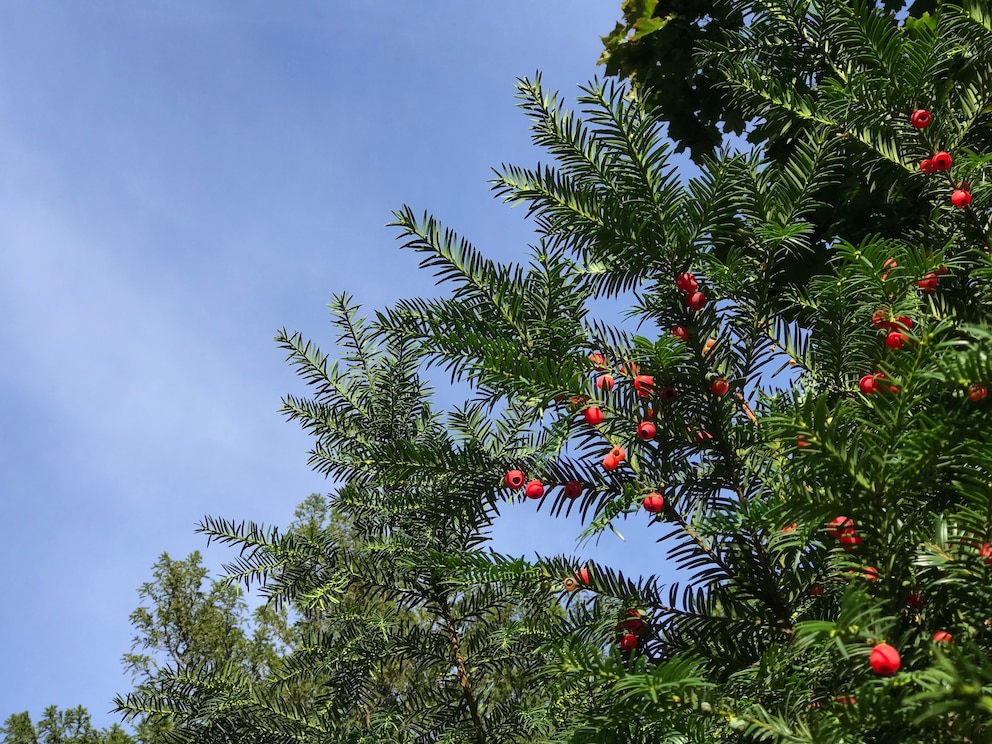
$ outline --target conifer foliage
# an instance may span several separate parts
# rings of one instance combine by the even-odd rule
[[[366,733],[383,741],[740,742],[980,742],[992,734],[992,384],[992,277],[988,133],[992,115],[992,16],[985,3],[940,4],[933,14],[903,25],[884,7],[796,1],[748,3],[743,28],[708,49],[747,119],[777,122],[791,135],[785,153],[721,152],[687,180],[671,164],[660,121],[616,84],[589,84],[572,113],[536,79],[519,81],[520,102],[552,164],[499,169],[494,190],[507,202],[525,204],[541,238],[527,265],[498,265],[433,218],[404,207],[394,219],[405,243],[451,292],[443,299],[403,301],[364,324],[344,297],[333,306],[345,351],[342,370],[297,335],[279,336],[314,395],[286,400],[287,413],[315,435],[312,465],[342,483],[333,500],[358,523],[365,547],[350,553],[316,535],[307,541],[208,519],[204,530],[243,549],[231,575],[263,583],[270,597],[321,614],[346,584],[396,599],[395,609],[313,639],[309,654],[293,655],[278,680],[319,672],[327,681],[304,705],[279,708],[259,689],[249,703],[193,709],[171,700],[192,729],[212,716],[265,728],[287,741],[333,739],[334,721],[350,706],[370,705]],[[591,535],[627,518],[652,520],[660,551],[682,578],[671,586],[559,555],[527,564],[485,551],[483,532],[500,508],[528,508],[525,493],[556,514],[577,510]],[[865,228],[857,243],[826,236],[813,222],[834,184],[854,165],[879,201],[910,198],[914,216],[899,235]],[[410,688],[384,706],[366,691],[371,668],[390,655],[402,655],[441,692]],[[445,418],[433,412],[420,372],[434,365],[472,387],[472,398]],[[822,52],[828,69],[814,81],[772,74],[794,33]],[[597,297],[627,302],[636,334],[592,314]],[[782,287],[779,273],[821,251],[829,260],[807,281]],[[211,676],[194,694],[225,682]],[[394,613],[417,612],[418,625]]]

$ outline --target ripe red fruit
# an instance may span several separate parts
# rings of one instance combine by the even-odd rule
[[[827,524],[827,532],[831,537],[838,538],[847,530],[853,530],[854,526],[853,520],[846,516],[837,516]]]
[[[879,675],[890,675],[896,673],[899,669],[901,665],[901,660],[898,651],[892,646],[886,643],[879,643],[873,648],[869,659],[872,670]]]
[[[811,596],[822,596],[824,593],[824,588],[819,585],[813,585],[808,589],[807,593]]]
[[[910,122],[913,127],[918,129],[922,129],[930,125],[932,121],[932,115],[927,109],[918,109],[913,111],[910,117]]]
[[[866,395],[873,395],[877,390],[877,385],[874,375],[863,375],[859,381],[859,388],[862,393]]]
[[[881,372],[877,372],[874,376],[876,380],[876,390],[878,387],[878,380],[886,380],[888,379],[885,373]],[[887,387],[889,391],[894,394],[898,394],[900,390],[897,386],[889,384]]]
[[[654,380],[652,376],[648,375],[636,375],[633,380],[633,387],[640,397],[647,398],[651,396],[654,386]]]
[[[699,311],[705,306],[707,299],[705,295],[701,292],[696,291],[689,294],[686,298],[686,303],[687,307],[694,311]]]
[[[698,283],[694,275],[689,272],[685,272],[678,275],[675,282],[677,289],[684,293],[694,293],[698,287]]]
[[[890,327],[890,323],[888,319],[888,311],[883,308],[879,308],[872,316],[872,323],[874,327],[881,329]]]
[[[836,699],[836,703],[839,705],[856,705],[856,698],[847,696],[841,696]]]
[[[713,381],[710,387],[711,392],[716,396],[721,397],[729,391],[729,383],[725,378],[719,377]]]
[[[703,357],[708,359],[713,349],[717,342],[715,338],[709,338],[704,344],[703,353]]]
[[[988,565],[992,565],[992,544],[986,542],[980,546],[979,551],[979,556],[984,558],[984,562]]]
[[[642,619],[643,614],[640,610],[634,609],[629,609],[626,614],[626,615],[632,619],[621,621],[620,626],[621,628],[631,633],[639,633],[644,629],[645,625]]]
[[[934,164],[932,159],[927,158],[920,162],[920,169],[923,173],[928,175],[933,173],[937,170]]]
[[[797,529],[798,523],[794,522],[782,528],[781,531],[783,534],[787,534],[793,532]]]
[[[541,498],[544,494],[544,487],[542,481],[534,479],[528,482],[525,491],[526,498],[536,499]]]
[[[938,151],[931,159],[936,170],[941,171],[946,171],[951,167],[953,162],[950,154],[945,151]]]
[[[890,258],[885,261],[883,265],[883,272],[881,275],[881,281],[886,281],[890,270],[894,268],[898,265],[894,259]]]
[[[904,347],[908,339],[906,335],[900,331],[891,331],[887,336],[885,342],[886,346],[892,349],[900,349]]]
[[[968,388],[968,397],[971,402],[976,403],[986,397],[987,393],[987,389],[982,385],[978,383],[972,383]]]
[[[952,635],[942,630],[936,632],[933,637],[934,642],[941,643],[952,643],[953,639]]]
[[[525,481],[525,474],[519,470],[509,470],[505,476],[505,482],[508,487],[515,489],[517,489],[523,486]]]
[[[617,459],[618,462],[621,462],[626,459],[626,455],[625,450],[622,446],[617,445],[612,448],[609,454],[613,457]]]
[[[851,530],[840,535],[839,540],[843,549],[847,552],[851,552],[863,543],[862,539],[852,528]]]
[[[907,604],[914,609],[921,609],[925,604],[925,600],[920,592],[914,591],[909,594],[907,598]]]
[[[599,370],[603,370],[607,369],[607,365],[604,356],[598,352],[594,352],[589,355],[589,359],[592,363],[595,369]]]
[[[922,279],[917,281],[917,286],[924,295],[931,295],[935,293],[938,285],[938,275],[932,271]]]
[[[581,482],[572,480],[566,483],[564,487],[564,495],[570,499],[574,499],[581,495],[583,489],[583,485]]]
[[[576,573],[579,580],[585,585],[589,585],[590,581],[590,575],[589,570],[585,567],[581,567]]]
[[[587,423],[594,426],[603,423],[604,417],[602,410],[598,407],[593,406],[593,407],[586,408],[583,415],[586,422]]]
[[[963,208],[967,206],[971,203],[972,199],[970,192],[959,189],[954,191],[951,196],[951,202],[954,207],[959,208]]]
[[[880,576],[876,567],[870,565],[866,565],[863,570],[863,575],[866,581],[878,581]]]
[[[624,364],[620,366],[620,374],[632,377],[638,375],[638,368],[636,364],[633,363],[629,364]]]
[[[625,651],[631,651],[636,649],[639,645],[639,641],[636,635],[627,632],[622,638],[620,642],[620,648]]]
[[[597,377],[596,384],[597,388],[603,391],[608,392],[612,390],[616,384],[613,376],[609,374],[605,374]]]
[[[665,386],[660,389],[659,394],[662,400],[666,401],[670,401],[674,400],[677,396],[677,392],[675,388],[671,386]]]
[[[657,513],[662,511],[664,507],[664,498],[659,492],[649,492],[642,501],[642,504],[645,510],[651,513]]]
[[[654,439],[656,435],[656,428],[655,424],[649,421],[642,421],[637,428],[637,437],[644,441],[649,441]]]
[[[605,470],[610,471],[616,470],[619,466],[620,460],[615,457],[611,454],[607,454],[604,458],[603,462],[603,466]]]
[[[804,434],[797,434],[797,447],[805,447],[810,445],[810,442],[806,439]]]
[[[911,329],[913,325],[913,320],[906,316],[899,316],[892,322],[891,326],[896,330],[900,329],[907,330]]]
[[[681,325],[677,325],[672,328],[672,335],[684,342],[688,342],[689,336],[688,330],[683,326]]]

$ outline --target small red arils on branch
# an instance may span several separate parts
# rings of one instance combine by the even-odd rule
[[[621,649],[625,651],[631,651],[636,650],[639,644],[639,640],[637,636],[628,632],[621,639],[619,644]]]
[[[859,390],[865,395],[873,395],[877,390],[877,386],[875,376],[869,374],[861,377],[859,381]]]
[[[626,457],[625,450],[619,446],[615,446],[611,450],[605,457],[603,461],[603,468],[608,471],[613,471],[617,469],[621,463]]]
[[[626,615],[632,619],[625,620],[620,623],[620,628],[631,633],[641,633],[645,628],[645,624],[642,619],[643,614],[640,610],[634,609],[627,610]]]
[[[881,281],[886,281],[888,277],[890,271],[898,266],[897,262],[891,258],[885,261],[883,265],[883,272],[880,277]]]
[[[609,374],[599,375],[596,381],[597,388],[605,392],[611,391],[615,385],[615,380],[613,376]]]
[[[854,530],[854,522],[848,516],[837,516],[827,524],[827,532],[831,537],[838,538],[842,535],[842,530]]]
[[[913,127],[919,129],[925,128],[931,124],[932,120],[932,115],[927,109],[918,109],[913,111],[910,117],[910,122]]]
[[[652,376],[648,375],[636,375],[633,379],[633,386],[638,395],[643,398],[647,398],[652,395],[654,387],[654,380]]]
[[[900,349],[904,347],[908,339],[908,337],[902,331],[891,331],[886,337],[885,342],[886,346],[892,349]]]
[[[682,292],[687,294],[695,292],[698,287],[698,283],[694,275],[689,272],[685,272],[678,275],[675,282],[677,289]]]
[[[671,332],[673,336],[679,339],[684,342],[688,342],[689,336],[688,330],[684,326],[680,325],[677,325],[673,327]]]
[[[651,513],[657,513],[662,511],[664,507],[664,498],[659,492],[651,492],[646,495],[642,501],[642,505],[645,510]]]
[[[593,426],[601,424],[604,420],[604,416],[602,410],[598,407],[592,406],[585,409],[583,416],[586,423]]]
[[[935,169],[938,171],[945,171],[949,170],[953,163],[951,155],[945,151],[939,151],[932,156],[931,160]]]
[[[921,609],[926,603],[922,593],[915,591],[909,594],[907,598],[907,603],[910,608],[915,609]]]
[[[951,202],[954,207],[959,208],[967,207],[971,203],[972,199],[970,192],[960,189],[959,189],[952,192],[951,197]]]
[[[564,495],[570,499],[574,499],[580,496],[583,490],[583,485],[581,482],[573,480],[566,483],[564,487]]]
[[[518,489],[524,485],[526,478],[524,473],[519,470],[509,470],[505,476],[505,483],[509,488]]]
[[[542,481],[534,479],[527,483],[525,492],[526,498],[535,499],[541,498],[544,494],[544,487]]]
[[[932,159],[926,158],[921,161],[919,166],[921,171],[925,174],[934,174],[937,170],[933,163]]]
[[[659,394],[660,398],[664,401],[670,401],[675,400],[678,394],[676,389],[671,386],[665,386],[660,389]]]
[[[938,284],[939,277],[936,273],[932,272],[926,275],[920,280],[916,282],[917,286],[924,295],[933,295],[936,291]]]
[[[952,635],[945,631],[941,630],[936,632],[933,637],[933,641],[937,643],[952,643],[953,639]]]
[[[992,565],[992,544],[986,542],[979,547],[979,556],[984,559],[985,565]]]
[[[969,385],[967,393],[969,400],[973,403],[977,403],[986,397],[987,393],[986,387],[978,383],[973,383]]]
[[[644,441],[649,441],[655,438],[657,430],[655,424],[649,421],[643,421],[638,425],[636,434],[638,438]]]
[[[883,675],[891,675],[896,673],[899,669],[901,665],[901,660],[898,651],[892,646],[886,643],[880,643],[874,646],[870,655],[869,662],[872,669],[876,674]]]
[[[710,389],[713,394],[719,397],[726,395],[730,388],[729,382],[724,378],[718,377],[710,384]]]
[[[686,304],[688,308],[694,311],[699,311],[705,306],[707,299],[705,295],[702,292],[696,291],[689,294],[686,298]]]
[[[849,553],[853,551],[863,543],[862,539],[853,528],[849,532],[845,532],[839,536],[839,541],[843,550]]]
[[[589,359],[595,369],[602,371],[607,369],[606,361],[602,353],[594,352],[589,355]]]

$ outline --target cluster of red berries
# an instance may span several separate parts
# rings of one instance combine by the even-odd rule
[[[838,539],[843,549],[847,552],[851,552],[862,544],[863,540],[858,534],[855,528],[853,520],[845,516],[838,516],[831,521],[827,527],[827,531],[830,536]]]
[[[883,386],[879,381],[883,381],[888,379],[885,373],[881,372],[871,374],[867,374],[861,377],[859,381],[859,388],[862,393],[866,395],[872,395],[881,390]],[[901,391],[897,386],[890,384],[885,385],[890,393],[897,394]]]
[[[977,383],[973,383],[969,385],[967,393],[969,400],[974,403],[977,403],[986,397],[987,393],[987,389],[984,385]]]
[[[872,322],[875,327],[881,330],[888,330],[885,340],[886,346],[893,349],[900,349],[907,343],[908,337],[905,332],[909,330],[913,325],[913,321],[909,318],[905,316],[900,316],[894,319],[887,319],[887,314],[885,310],[880,309],[872,315]]]
[[[678,290],[684,294],[686,306],[693,311],[699,311],[704,307],[707,301],[706,297],[702,292],[698,291],[698,282],[695,276],[689,272],[683,272],[677,276],[675,284]]]
[[[507,472],[504,479],[506,486],[512,489],[518,489],[525,486],[525,494],[527,498],[536,499],[541,498],[545,492],[545,485],[539,479],[533,479],[528,482],[524,472],[516,468]],[[584,486],[580,481],[572,480],[564,484],[563,492],[567,498],[574,499],[581,495]]]
[[[951,156],[947,151],[938,151],[932,156],[921,161],[920,170],[926,175],[949,170],[954,162]],[[952,205],[957,208],[967,207],[972,201],[970,186],[965,181],[957,184],[950,197]],[[910,124],[918,129],[922,129],[932,124],[932,115],[926,109],[917,109],[910,116]]]

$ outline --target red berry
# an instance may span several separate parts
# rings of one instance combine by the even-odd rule
[[[659,492],[649,492],[642,501],[642,504],[645,510],[651,513],[657,513],[662,511],[664,507],[664,498]]]
[[[836,699],[836,703],[839,705],[856,705],[856,698],[847,696],[843,696]]]
[[[644,628],[645,624],[641,618],[643,617],[643,613],[639,610],[635,609],[629,609],[626,614],[627,616],[633,618],[621,622],[620,627],[624,630],[634,633],[640,633]]]
[[[576,573],[576,575],[581,582],[586,585],[589,585],[590,581],[590,575],[589,570],[585,567],[581,567]]]
[[[879,643],[873,648],[869,659],[872,670],[879,675],[890,675],[896,673],[902,665],[898,651],[892,646],[886,643]]]
[[[619,467],[620,461],[612,455],[609,454],[604,457],[603,464],[604,469],[608,471],[614,471]]]
[[[876,380],[876,390],[878,386],[877,380],[886,380],[888,379],[885,373],[881,372],[877,372],[874,376]],[[897,386],[893,385],[887,385],[888,391],[894,394],[898,394],[900,390]]]
[[[633,387],[640,397],[647,398],[651,396],[654,386],[654,380],[652,376],[648,375],[636,375],[633,380]]]
[[[853,530],[854,524],[853,520],[846,516],[839,516],[830,521],[827,526],[827,533],[832,537],[839,538],[843,531],[850,529]]]
[[[625,651],[630,651],[635,650],[639,644],[638,636],[627,632],[622,638],[620,642],[620,648]]]
[[[945,151],[939,151],[931,158],[934,168],[939,171],[946,171],[951,167],[953,162],[950,154]]]
[[[913,321],[909,317],[905,316],[898,316],[893,323],[893,325],[896,329],[901,328],[905,330],[911,329],[913,325]]]
[[[660,389],[659,394],[662,400],[666,401],[670,401],[674,400],[677,396],[677,392],[675,388],[671,386],[665,386]]]
[[[621,446],[618,445],[611,448],[609,455],[615,457],[619,463],[626,459],[625,449]]]
[[[709,338],[704,344],[703,353],[704,358],[709,358],[710,355],[717,342],[717,340],[713,338]]]
[[[888,312],[884,308],[880,308],[872,315],[872,323],[874,327],[881,329],[890,327],[890,323],[888,319]]]
[[[596,381],[596,385],[598,389],[608,392],[612,390],[616,384],[613,376],[609,374],[605,374],[598,377]]]
[[[694,275],[689,272],[685,272],[678,275],[675,282],[677,289],[684,293],[694,293],[698,287],[698,283]]]
[[[913,111],[910,117],[910,122],[912,126],[918,129],[922,129],[928,126],[932,121],[932,116],[928,110],[924,109],[918,109]]]
[[[880,576],[876,567],[870,565],[866,565],[863,570],[863,575],[866,581],[878,581]]]
[[[672,335],[684,342],[688,342],[689,336],[688,330],[683,326],[681,325],[677,325],[672,328]]]
[[[885,261],[883,265],[883,272],[880,277],[882,281],[886,281],[890,270],[894,268],[898,265],[895,260],[890,258]]]
[[[914,591],[909,594],[907,598],[907,604],[914,609],[920,609],[926,604],[922,594],[918,591]]]
[[[885,342],[888,347],[892,349],[900,349],[904,347],[908,337],[903,333],[899,331],[892,331],[887,336]]]
[[[877,390],[876,380],[873,375],[863,375],[859,381],[859,388],[862,393],[866,395],[874,394]]]
[[[653,440],[656,435],[656,428],[655,424],[649,421],[642,421],[637,428],[637,437],[642,440],[647,441]]]
[[[517,489],[523,486],[525,481],[525,474],[519,470],[509,470],[505,476],[505,482],[508,487],[515,489]]]
[[[620,366],[620,374],[633,377],[638,374],[638,368],[636,364],[633,363],[629,364],[624,364]]]
[[[696,291],[689,294],[686,298],[686,303],[687,307],[694,311],[699,311],[705,306],[707,299],[705,295],[701,292]]]
[[[805,435],[801,433],[797,435],[797,447],[806,447],[810,445],[810,442],[806,439]]]
[[[971,402],[976,403],[986,397],[987,393],[987,389],[982,385],[978,383],[972,383],[968,388],[968,397]]]
[[[592,363],[595,369],[599,370],[603,370],[607,369],[607,365],[604,356],[598,352],[594,352],[589,355],[589,359]]]
[[[971,203],[972,199],[970,192],[959,189],[952,192],[951,199],[952,205],[957,208],[963,208],[967,206]]]
[[[813,585],[808,589],[807,593],[811,596],[822,596],[824,593],[824,588],[819,585]]]
[[[971,190],[971,186],[970,182],[965,181],[961,181],[956,184],[955,189],[970,192]]]
[[[724,378],[720,377],[715,379],[712,383],[710,387],[711,392],[716,396],[721,397],[729,391],[729,382]]]
[[[935,293],[938,285],[938,274],[931,272],[922,279],[917,281],[917,286],[924,295],[931,295]]]
[[[840,535],[839,540],[841,546],[845,552],[851,552],[863,543],[862,539],[852,528],[851,530]]]
[[[574,499],[581,495],[583,489],[583,485],[581,482],[572,480],[566,483],[564,487],[564,495],[570,499]]]
[[[927,158],[920,162],[920,169],[923,173],[928,175],[933,173],[937,170],[934,164],[932,159]]]
[[[712,435],[706,431],[696,431],[694,437],[694,441],[698,444],[703,444],[713,439]]]
[[[984,562],[988,565],[992,565],[992,544],[986,542],[980,546],[979,551],[979,556],[984,558]]]
[[[797,529],[798,523],[794,522],[782,528],[781,531],[783,534],[787,534],[793,532]]]
[[[952,643],[953,639],[952,635],[942,630],[936,632],[933,637],[934,642],[941,643]]]
[[[595,426],[604,422],[604,416],[602,410],[598,407],[593,406],[585,409],[584,414],[584,418],[587,424]]]
[[[542,481],[534,479],[528,482],[525,491],[526,498],[536,499],[541,498],[544,494],[544,487]]]

